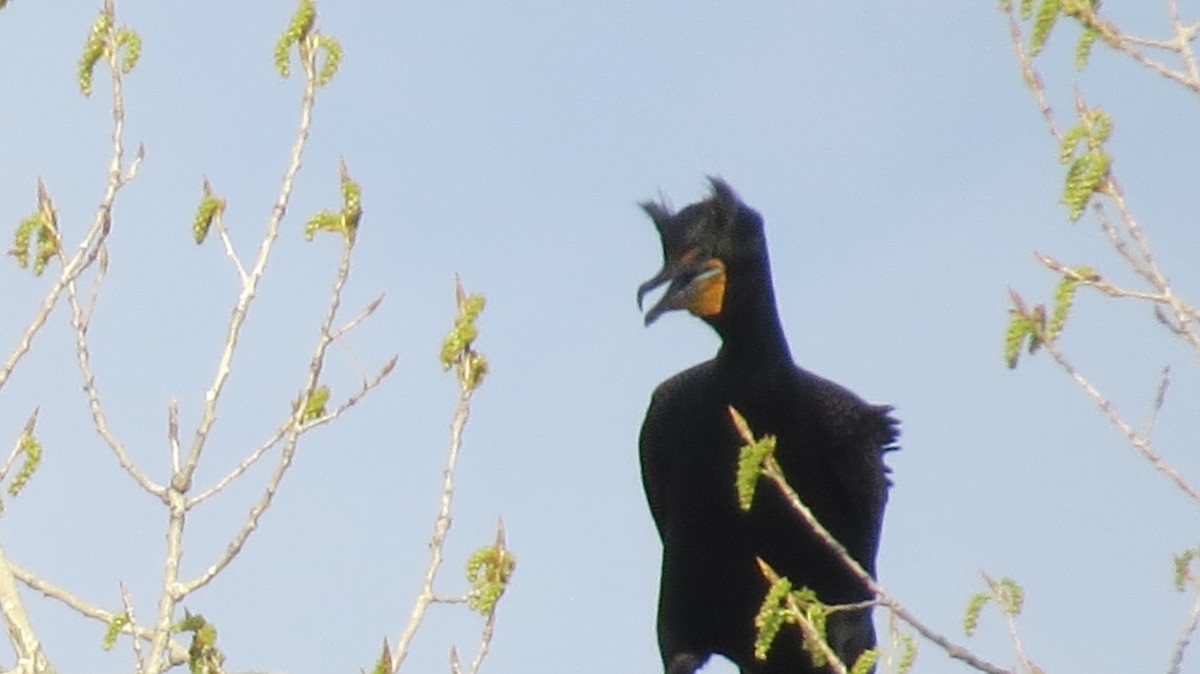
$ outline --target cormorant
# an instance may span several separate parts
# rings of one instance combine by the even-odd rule
[[[776,310],[762,217],[740,201],[725,181],[710,177],[712,195],[675,213],[658,201],[640,204],[661,234],[664,268],[638,289],[639,308],[647,292],[667,284],[665,294],[644,315],[647,326],[667,311],[684,309],[708,323],[723,341],[715,358],[670,377],[654,391],[639,439],[643,485],[663,546],[657,626],[660,651],[667,674],[692,674],[715,652],[732,660],[743,674],[823,672],[802,649],[800,635],[790,627],[779,634],[765,662],[754,659],[755,616],[769,586],[755,561],[759,556],[796,587],[809,586],[826,605],[869,601],[873,596],[790,507],[774,485],[759,485],[750,512],[739,510],[735,486],[736,457],[742,444],[726,410],[731,405],[745,417],[756,436],[776,435],[776,457],[790,483],[820,521],[873,576],[889,480],[882,453],[893,448],[898,432],[888,406],[869,405],[848,389],[798,367],[793,360]],[[827,641],[848,667],[876,641],[870,607],[829,615]]]

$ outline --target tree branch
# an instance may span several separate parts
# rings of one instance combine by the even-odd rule
[[[902,620],[910,625],[925,638],[941,647],[950,657],[988,674],[1013,674],[1010,670],[1006,670],[976,656],[968,650],[927,626],[918,619],[894,598],[863,568],[817,519],[788,483],[774,457],[768,457],[763,464],[762,474],[776,484],[785,496],[792,507],[803,518],[822,541],[840,558],[842,562],[877,598],[879,604],[886,607]]]
[[[411,610],[408,623],[397,639],[397,645],[392,655],[391,672],[398,672],[406,657],[412,640],[421,624],[429,606],[435,599],[433,585],[442,562],[443,548],[451,523],[451,510],[454,488],[454,475],[462,441],[462,435],[470,413],[470,401],[474,390],[464,381],[460,381],[460,393],[451,425],[450,446],[443,472],[443,481],[438,510],[429,544],[430,556],[418,595]]]

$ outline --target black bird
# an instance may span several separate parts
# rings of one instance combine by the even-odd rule
[[[754,659],[754,618],[768,588],[755,561],[759,556],[796,587],[809,586],[825,604],[850,604],[871,599],[871,593],[792,510],[774,485],[760,485],[749,513],[738,509],[734,471],[741,442],[726,410],[731,405],[745,417],[756,435],[776,435],[776,457],[789,481],[819,520],[873,576],[889,480],[882,453],[893,449],[899,431],[888,406],[869,405],[848,389],[795,366],[778,316],[761,216],[742,202],[723,180],[711,179],[712,196],[673,214],[663,203],[642,203],[661,236],[664,268],[638,289],[639,308],[647,292],[666,284],[665,294],[644,315],[647,326],[669,310],[686,309],[713,327],[723,342],[715,358],[670,377],[654,391],[640,435],[640,456],[644,488],[663,546],[657,626],[660,651],[667,674],[692,674],[715,652],[735,662],[743,674],[773,674],[829,671],[814,666],[793,626],[780,633],[765,662]],[[827,626],[828,643],[848,666],[876,641],[869,608],[831,614]]]

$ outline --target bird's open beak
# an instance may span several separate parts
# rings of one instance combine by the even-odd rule
[[[647,294],[665,284],[669,284],[661,298],[645,314],[645,325],[650,325],[667,311],[685,309],[697,316],[710,316],[720,313],[722,307],[725,287],[725,265],[716,258],[702,259],[693,253],[676,260],[669,260],[655,276],[639,286],[637,294],[638,308],[642,309],[644,299]]]

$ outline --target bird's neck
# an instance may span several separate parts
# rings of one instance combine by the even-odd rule
[[[756,284],[755,291],[752,297],[743,297],[729,304],[735,309],[713,325],[722,338],[722,345],[717,356],[719,361],[740,365],[792,363],[792,356],[780,321],[769,276],[764,283]]]

